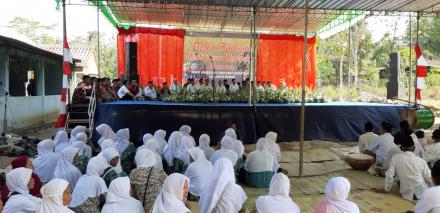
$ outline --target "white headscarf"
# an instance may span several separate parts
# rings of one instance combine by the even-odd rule
[[[146,133],[145,135],[144,133],[143,140],[143,145],[138,147],[136,150],[137,151],[139,151],[141,149],[146,149],[147,142],[151,139],[155,138],[154,137],[152,134],[148,133]]]
[[[49,139],[39,142],[37,146],[38,156],[33,162],[33,165],[35,172],[39,177],[42,182],[46,183],[53,179],[53,175],[59,159],[59,155],[55,154],[54,152],[55,142]]]
[[[221,141],[221,149],[216,151],[215,152],[211,158],[210,160],[213,164],[218,159],[224,157],[229,158],[233,165],[235,165],[238,159],[238,157],[237,153],[233,150],[234,146],[234,142],[232,138],[228,136],[224,136]]]
[[[114,149],[116,145],[112,139],[106,139],[102,141],[99,145],[101,149],[101,152],[107,148],[113,147]]]
[[[72,130],[70,134],[71,134],[70,142],[72,143],[73,142],[79,139],[75,138],[77,137],[78,133],[85,133],[86,129],[86,127],[81,125],[77,125],[79,126],[75,126]]]
[[[269,213],[273,212],[282,213],[299,213],[300,211],[298,205],[293,202],[289,196],[290,188],[290,182],[287,176],[281,173],[278,173],[272,177],[270,184],[269,194],[265,196],[261,196],[257,198],[256,203],[256,208],[259,213]]]
[[[194,161],[195,162],[190,163],[186,171],[185,170],[185,174],[191,181],[189,189],[192,195],[200,196],[202,190],[209,181],[210,179],[213,167],[212,163],[206,159],[203,150],[195,147],[188,150],[189,154]]]
[[[74,212],[65,206],[63,204],[63,194],[69,185],[69,184],[66,180],[62,179],[57,179],[57,178],[52,180],[41,188],[41,193],[43,197],[40,205],[37,211],[37,213],[74,213]]]
[[[138,150],[135,156],[135,160],[137,168],[143,167],[144,168],[154,167],[156,165],[157,161],[156,157],[155,156],[156,152],[155,154],[153,151],[146,149],[140,149],[142,150]]]
[[[428,188],[424,190],[420,199],[417,203],[414,210],[415,213],[428,213],[426,212],[433,213],[440,213],[440,200],[439,202],[440,194],[440,186],[436,186],[434,187]]]
[[[10,192],[16,192],[20,194],[10,196],[3,209],[4,213],[29,212],[35,212],[38,207],[40,203],[40,199],[33,196],[29,194],[28,184],[31,178],[32,170],[24,167],[20,167],[12,170],[6,175],[6,184]]]
[[[210,139],[209,135],[205,134],[202,134],[199,138],[199,144],[198,148],[202,149],[204,152],[206,159],[210,160],[209,159],[211,158],[215,151],[211,146],[210,148]]]
[[[55,138],[54,137],[55,145],[55,153],[59,154],[60,153],[66,148],[70,146],[67,132],[62,130],[57,132]]]
[[[85,150],[86,144],[84,142],[80,141],[76,141],[72,142],[71,146],[78,149],[78,153],[79,155],[83,155],[85,154]]]
[[[85,143],[87,142],[87,138],[88,138],[87,134],[83,132],[79,132],[81,133],[77,133],[75,137],[76,141],[81,141]]]
[[[109,148],[104,149],[102,153],[102,156],[106,159],[110,166],[110,161],[116,157],[120,157],[120,155],[118,151],[114,148],[113,147],[109,147]]]
[[[347,200],[350,191],[350,187],[351,187],[350,183],[346,178],[342,177],[333,177],[327,183],[325,192],[328,204],[332,206],[333,212],[334,213],[359,213],[360,211],[358,207],[355,203],[352,202]]]
[[[54,173],[54,177],[56,178],[60,178],[68,181],[72,188],[73,189],[74,189],[77,181],[81,176],[82,175],[78,168],[76,167],[72,164],[75,156],[77,155],[79,149],[71,147],[66,147],[61,153],[60,159],[55,169]]]
[[[271,154],[267,151],[267,139],[263,138],[260,138],[257,142],[256,146],[256,150],[250,153],[248,156],[244,165],[245,170],[249,172],[258,172],[269,171],[273,171],[273,158]]]
[[[200,198],[199,204],[200,208],[200,212],[212,212],[221,198],[224,191],[230,184],[235,184],[235,176],[233,166],[230,160],[226,158],[219,158],[214,164],[214,166],[209,183],[205,187]],[[240,200],[240,197],[237,197],[237,200]]]
[[[105,204],[102,210],[102,213],[118,213],[122,212],[133,213],[143,213],[144,211],[142,205],[139,201],[135,199],[130,196],[130,188],[131,190],[130,179],[127,177],[120,177],[113,180],[110,184],[107,195]]]
[[[237,136],[235,130],[231,128],[228,128],[225,132],[225,136],[230,136],[234,141],[234,148],[233,148],[236,153],[237,153],[239,159],[240,158],[241,158],[244,152],[244,148],[243,144],[239,139],[238,141]]]
[[[86,133],[81,132],[77,134],[76,135],[75,137],[76,141],[80,141],[84,143],[84,154],[82,154],[90,158],[92,157],[92,147],[86,144],[87,143],[88,135],[87,137]]]
[[[90,164],[90,162],[94,162],[92,163],[96,164],[98,174],[100,175],[98,176],[102,176],[105,170],[109,167],[111,167],[112,166],[108,163],[106,158],[101,154],[102,155],[100,155],[93,157],[90,159],[88,164]]]
[[[180,151],[182,133],[178,131],[174,131],[170,136],[168,142],[168,143],[164,149],[163,154],[164,159],[166,160],[169,166],[173,166],[173,160],[177,155]]]
[[[182,125],[179,130],[182,134],[182,136],[189,136],[192,130],[190,126],[186,125]]]
[[[166,131],[159,129],[154,134],[154,139],[156,139],[159,145],[158,150],[157,148],[157,152],[160,156],[162,154],[164,149],[167,144],[166,140],[165,139],[166,135]]]
[[[85,202],[89,198],[93,198],[101,195],[107,192],[107,187],[105,181],[101,178],[102,172],[100,169],[100,164],[99,159],[93,158],[89,160],[86,174],[80,177],[72,194],[72,200],[69,206],[72,207],[76,207],[80,205]]]
[[[130,142],[129,143],[130,136],[129,129],[127,128],[123,129],[121,129],[117,131],[115,135],[116,145],[116,149],[122,156],[122,154],[128,146]]]
[[[265,138],[268,140],[267,143],[268,152],[272,155],[274,162],[273,169],[275,172],[278,171],[279,167],[279,163],[281,159],[281,153],[279,145],[276,143],[277,139],[277,133],[271,131],[266,134]]]
[[[181,141],[181,145],[178,155],[177,153],[177,158],[183,161],[184,163],[184,165],[188,165],[190,162],[189,154],[188,151],[189,149],[194,147],[194,141],[192,137],[184,136],[183,136]]]
[[[105,139],[109,139],[114,140],[115,134],[111,127],[106,124],[100,124],[96,129],[96,130],[101,136],[102,137],[98,140],[98,144],[101,144]]]
[[[183,201],[183,195],[185,182],[189,184],[190,180],[185,176],[181,174],[177,173],[173,173],[165,179],[161,190],[154,204],[152,213],[184,213],[191,212],[185,205]]]

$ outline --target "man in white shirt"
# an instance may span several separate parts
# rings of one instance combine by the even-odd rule
[[[198,90],[197,86],[195,84],[194,78],[193,80],[192,78],[186,88],[187,92],[190,92],[188,93],[193,94],[197,92]]]
[[[431,179],[431,172],[426,162],[421,158],[415,155],[414,152],[415,148],[411,136],[407,135],[405,136],[401,136],[406,145],[401,147],[402,151],[406,151],[404,153],[395,155],[391,160],[389,168],[386,173],[385,184],[385,191],[389,192],[394,182],[394,176],[397,176],[400,181],[400,193],[404,199],[412,201],[415,195],[416,198],[419,199],[424,189],[428,188],[428,185],[432,184]],[[412,147],[404,147],[411,144],[412,141]]]
[[[277,90],[276,86],[271,83],[271,81],[268,81],[267,84],[268,89],[272,91],[276,91]]]
[[[376,163],[383,165],[386,160],[387,159],[389,150],[396,146],[394,142],[394,138],[390,133],[392,130],[392,125],[388,123],[384,122],[382,122],[380,127],[379,130],[380,136],[376,137],[369,145],[367,149],[369,151],[375,153],[376,157]]]
[[[377,135],[373,133],[373,124],[370,122],[368,122],[364,124],[365,132],[367,132],[361,135],[360,134],[358,146],[359,146],[359,152],[362,153],[366,150],[368,146],[377,136]]]
[[[232,79],[232,85],[230,85],[230,91],[231,93],[235,93],[236,92],[240,90],[238,89],[240,89],[238,84],[237,84],[235,79]]]
[[[420,199],[417,203],[414,210],[415,213],[436,213],[440,212],[440,161],[437,161],[434,165],[431,171],[432,181],[434,186],[423,191],[422,195]]]
[[[432,134],[432,138],[434,142],[434,144],[429,145],[423,155],[423,157],[428,163],[432,163],[435,161],[440,160],[440,129],[435,129]]]
[[[150,81],[149,80],[147,88],[146,86],[144,90],[144,95],[149,99],[153,100],[157,98],[157,94],[156,90],[152,81]]]
[[[127,80],[124,80],[123,82],[123,86],[119,89],[117,93],[119,98],[119,100],[133,100],[134,94],[131,93],[128,88],[128,84],[129,84]]]
[[[181,88],[179,84],[178,83],[177,79],[174,79],[172,84],[170,88],[170,92],[173,94],[178,93],[176,92],[180,91]]]

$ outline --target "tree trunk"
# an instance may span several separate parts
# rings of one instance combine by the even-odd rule
[[[339,85],[340,89],[339,94],[339,101],[343,101],[344,92],[343,77],[343,68],[344,52],[344,48],[342,48],[341,53],[339,67]]]

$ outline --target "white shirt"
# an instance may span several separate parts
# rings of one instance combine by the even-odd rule
[[[410,135],[414,143],[415,149],[414,153],[419,157],[423,158],[423,156],[424,150],[419,141],[417,137],[413,132],[411,135]]]
[[[370,151],[374,152],[376,155],[376,162],[383,164],[386,160],[390,149],[396,146],[394,142],[394,137],[389,133],[385,133],[375,138],[369,145],[367,149]]]
[[[118,91],[117,93],[119,98],[123,98],[129,91],[127,87],[124,85],[118,90]]]
[[[377,135],[372,132],[368,132],[361,135],[360,134],[358,146],[359,146],[359,152],[362,153],[367,149],[369,145],[377,136]]]
[[[431,182],[431,177],[430,170],[426,162],[421,158],[417,156],[412,152],[406,152],[404,153],[395,155],[392,159],[389,168],[386,173],[385,186],[385,190],[389,191],[394,181],[394,176],[397,175],[400,181],[400,192],[403,198],[407,200],[413,200],[414,194],[418,198],[420,198],[423,190],[427,188],[429,183]]]
[[[144,95],[151,98],[151,99],[155,99],[157,98],[157,94],[155,88],[153,88],[155,87],[151,88],[148,86],[146,87],[145,87],[144,91]]]
[[[198,89],[198,87],[196,85],[188,84],[186,88],[187,91],[191,93],[196,93]]]
[[[433,213],[440,213],[440,200],[438,199],[440,196],[440,186],[436,186],[427,189],[423,191],[423,193],[420,199],[417,203],[414,210],[415,213],[428,213],[426,212]]]
[[[240,89],[238,85],[239,84],[233,84],[231,85],[230,86],[230,92],[234,93],[235,92],[236,92]]]
[[[436,161],[440,159],[440,142],[438,142],[433,144],[432,144],[427,147],[427,148],[425,153],[424,151],[423,158],[428,162]]]
[[[181,89],[179,84],[175,84],[173,83],[170,88],[171,93],[173,93],[173,94],[177,92]]]

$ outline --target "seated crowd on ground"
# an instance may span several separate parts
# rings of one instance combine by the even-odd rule
[[[290,197],[290,181],[279,163],[281,154],[276,132],[269,132],[257,141],[255,150],[246,155],[237,127],[231,122],[219,141],[219,149],[215,150],[217,143],[206,134],[200,135],[197,142],[191,134],[191,126],[185,125],[170,134],[167,142],[165,130],[157,130],[154,134],[146,133],[143,138],[143,144],[136,149],[130,138],[129,129],[120,129],[116,133],[106,124],[99,125],[96,130],[100,137],[97,143],[97,153],[91,154],[92,145],[85,135],[85,127],[79,125],[72,130],[70,140],[66,131],[58,131],[53,140],[43,140],[38,145],[38,155],[35,160],[25,157],[19,157],[12,162],[12,169],[6,176],[6,186],[2,191],[1,200],[5,203],[3,213],[30,212],[46,213],[79,212],[101,212],[105,213],[130,212],[192,212],[186,201],[197,202],[201,212],[243,212],[247,196],[241,185],[269,189],[268,194],[258,197],[252,210],[259,212],[300,212],[300,208]],[[388,152],[397,146],[401,151],[394,153],[385,172],[385,190],[389,190],[398,176],[400,183],[400,192],[405,199],[420,199],[415,207],[415,212],[439,212],[440,180],[440,164],[437,144],[440,140],[440,130],[435,130],[432,137],[435,143],[424,147],[421,154],[428,153],[431,170],[426,161],[415,153],[417,140],[404,122],[401,123],[401,131],[394,135],[390,134],[392,128],[390,124],[383,122],[379,131],[380,136],[360,136],[364,152],[377,155],[377,164],[372,167],[383,167],[383,163],[389,160]],[[356,213],[360,211],[356,203],[347,200],[351,188],[349,180],[343,177],[332,177],[325,187],[325,199],[317,205],[314,211],[318,213],[337,212]],[[366,123],[367,134],[371,135],[372,125]]]
[[[219,80],[217,85],[208,79],[187,79],[186,83],[181,86],[175,78],[170,86],[169,86],[167,82],[163,82],[162,85],[154,85],[153,81],[149,81],[144,87],[134,80],[130,82],[126,80],[121,81],[120,79],[98,78],[85,75],[82,80],[75,89],[72,98],[72,104],[89,104],[92,93],[92,85],[96,85],[95,90],[95,94],[98,102],[109,102],[119,100],[161,100],[162,97],[175,94],[181,91],[186,91],[187,94],[193,94],[202,91],[211,91],[215,88],[216,92],[221,92],[230,95],[232,95],[238,91],[244,89],[249,88],[249,79],[244,80],[241,84],[232,79],[230,84],[227,79]],[[269,81],[267,82],[257,82],[256,89],[259,90],[275,91],[278,89]],[[279,89],[287,88],[284,83]]]

